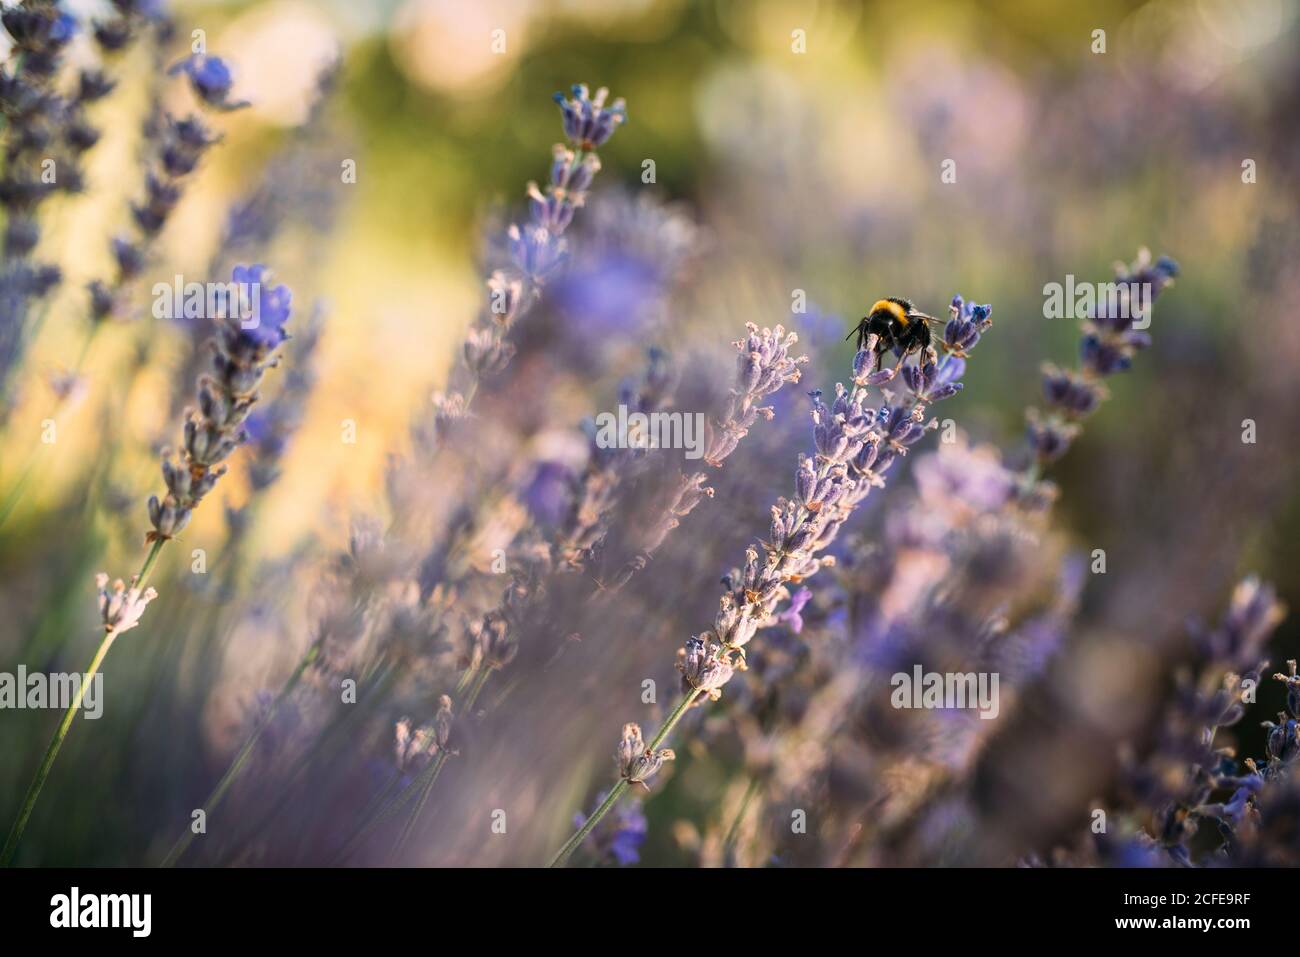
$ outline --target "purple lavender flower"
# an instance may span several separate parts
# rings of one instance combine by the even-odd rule
[[[628,801],[619,805],[612,819],[603,822],[592,835],[593,852],[598,859],[609,857],[620,866],[628,866],[640,862],[640,849],[647,836],[649,824],[639,801]],[[573,826],[578,829],[585,823],[587,816],[578,812],[573,818]],[[597,806],[605,800],[608,792],[601,792],[596,799]]]
[[[71,40],[75,35],[78,29],[78,25],[74,16],[68,13],[60,13],[55,19],[50,29],[48,39],[51,44],[62,45]]]
[[[1164,288],[1171,284],[1179,273],[1177,264],[1166,255],[1152,262],[1149,251],[1143,248],[1133,265],[1116,264],[1118,293],[1113,314],[1110,301],[1100,302],[1085,324],[1080,350],[1084,372],[1103,377],[1131,368],[1134,353],[1150,346],[1151,338],[1147,332],[1133,328],[1140,307],[1133,299],[1133,289],[1150,286],[1150,301],[1145,306],[1147,310]]]
[[[1289,669],[1289,674],[1275,673],[1274,679],[1283,682],[1287,689],[1286,706],[1287,710],[1296,715],[1300,715],[1300,678],[1297,674],[1297,659],[1291,659],[1287,662]]]
[[[1064,456],[1080,431],[1079,422],[1093,413],[1108,394],[1100,379],[1130,368],[1134,353],[1150,344],[1150,335],[1132,327],[1137,315],[1138,304],[1133,301],[1132,289],[1149,286],[1150,298],[1142,308],[1148,309],[1162,290],[1171,285],[1178,272],[1178,266],[1166,256],[1152,262],[1149,251],[1142,248],[1134,264],[1116,266],[1118,294],[1113,315],[1109,300],[1101,303],[1084,323],[1080,347],[1081,367],[1079,371],[1064,371],[1049,363],[1043,366],[1043,391],[1049,407],[1047,411],[1028,410],[1027,436],[1031,457],[1030,471],[1035,478],[1041,467]],[[1042,483],[1027,480],[1022,491],[1022,499],[1027,506],[1040,497]]]
[[[616,253],[611,253],[583,268],[569,268],[555,285],[553,300],[564,312],[575,319],[574,339],[582,341],[603,341],[603,336],[628,333],[629,320],[634,323],[647,312],[646,305],[659,299],[664,285],[664,277],[658,264],[642,258]]]
[[[759,548],[748,549],[746,565],[724,578],[730,594],[724,595],[714,630],[726,649],[740,651],[759,627],[770,627],[780,619],[774,612],[781,601],[790,597],[785,582],[800,583],[831,561],[816,556],[831,545],[852,511],[866,498],[872,488],[884,484],[884,475],[897,457],[902,455],[926,433],[924,399],[918,395],[910,406],[887,401],[875,410],[867,405],[867,390],[860,384],[851,389],[837,383],[835,400],[827,407],[820,391],[811,392],[815,458],[802,456],[796,469],[793,499],[780,499],[774,508],[768,537]],[[860,369],[872,354],[869,343],[855,356],[854,369]]]
[[[572,472],[567,466],[556,462],[539,462],[522,494],[523,500],[534,520],[544,525],[555,526],[563,519],[568,503],[568,490],[573,480]]]
[[[950,305],[950,319],[945,328],[943,342],[945,350],[950,354],[956,356],[965,356],[966,352],[977,344],[981,336],[991,325],[991,306],[965,302],[961,295],[956,295]]]
[[[640,848],[646,839],[648,828],[647,819],[638,805],[629,804],[620,808],[620,813],[616,821],[618,827],[610,843],[610,853],[620,865],[625,866],[638,863],[640,859]]]
[[[162,144],[159,151],[159,160],[164,171],[173,178],[184,176],[193,171],[208,148],[220,139],[210,131],[198,117],[192,116],[176,120],[169,116],[165,120]]]
[[[508,262],[493,270],[487,282],[488,300],[463,352],[467,361],[457,369],[452,395],[463,395],[462,389],[471,392],[484,377],[505,371],[515,351],[502,342],[510,329],[537,302],[544,287],[568,259],[568,248],[563,234],[586,199],[586,192],[600,168],[600,159],[590,152],[607,140],[624,116],[622,100],[607,110],[602,106],[607,93],[602,90],[594,101],[587,98],[586,87],[575,87],[576,101],[566,104],[561,97],[566,133],[579,135],[577,152],[558,144],[553,148],[549,179],[544,191],[534,183],[528,183],[530,221],[510,224],[503,243]]]
[[[606,498],[599,511],[582,513],[589,519],[581,523],[585,546],[580,550],[573,548],[577,535],[566,535],[562,555],[574,567],[586,562],[590,552],[606,554],[609,572],[599,574],[604,588],[618,590],[646,565],[663,541],[704,499],[713,495],[706,472],[677,473],[656,491],[644,512],[626,519],[618,541],[607,542],[608,524],[606,514],[617,498],[619,471],[635,458],[623,453],[611,471],[604,460],[595,455],[592,462],[602,467],[583,477],[593,483],[591,489],[579,490],[583,498],[603,487]],[[717,469],[760,419],[772,420],[773,407],[757,404],[780,391],[784,385],[798,381],[807,356],[791,356],[798,337],[781,327],[761,330],[747,322],[747,335],[732,344],[738,350],[733,385],[721,416],[709,418],[702,453],[703,461]]]
[[[171,180],[148,173],[145,180],[146,200],[143,204],[132,204],[132,213],[137,225],[146,236],[155,237],[161,230],[180,198],[181,190],[178,184]]]
[[[1242,672],[1258,664],[1264,654],[1265,645],[1284,616],[1274,587],[1255,576],[1248,576],[1240,581],[1234,589],[1228,610],[1216,628],[1209,630],[1194,625],[1192,635],[1199,652],[1209,660],[1221,662],[1227,669]]]
[[[996,512],[1007,503],[1015,484],[1015,475],[1004,466],[996,450],[991,447],[973,447],[963,439],[952,444],[942,446],[938,452],[922,456],[912,467],[912,476],[917,486],[921,501],[927,510],[943,512],[955,511],[961,516]]]
[[[116,86],[117,81],[101,70],[80,70],[78,77],[78,87],[77,98],[80,103],[86,104],[98,101],[108,95]]]
[[[303,408],[315,383],[313,363],[322,332],[324,310],[318,307],[313,313],[303,332],[295,337],[290,366],[281,389],[270,401],[251,414],[245,424],[250,446],[249,479],[253,492],[263,491],[279,478],[279,464],[293,436],[298,430],[304,413]],[[247,505],[235,517],[244,518]]]
[[[139,275],[144,265],[144,257],[143,252],[139,245],[124,237],[119,236],[113,238],[110,243],[111,249],[117,264],[119,275],[122,281],[127,281]]]
[[[226,308],[239,310],[231,316],[242,321],[224,323],[221,328],[230,352],[258,361],[289,337],[283,326],[291,314],[291,291],[283,285],[274,286],[269,284],[269,271],[262,265],[234,267],[231,281],[238,299]]]
[[[1044,395],[1049,404],[1070,417],[1084,417],[1092,413],[1107,396],[1104,385],[1074,371],[1060,369],[1051,363],[1046,363],[1042,366]]]
[[[617,99],[606,109],[605,104],[609,91],[603,87],[598,90],[594,98],[590,98],[588,87],[584,84],[575,84],[571,89],[573,99],[567,99],[558,91],[552,96],[562,110],[565,136],[582,151],[589,152],[602,146],[626,119],[626,108],[622,98]]]
[[[835,400],[828,408],[819,390],[811,393],[815,457],[801,456],[795,473],[793,498],[780,498],[772,509],[768,536],[746,550],[744,565],[722,577],[724,588],[712,628],[689,638],[678,652],[677,669],[681,672],[685,697],[652,740],[661,742],[689,708],[720,699],[723,688],[738,671],[746,670],[746,648],[760,628],[770,628],[782,621],[777,611],[782,602],[793,598],[787,586],[801,583],[835,561],[819,554],[829,548],[857,505],[879,484],[888,465],[926,432],[924,402],[919,398],[906,407],[888,401],[877,410],[869,408],[866,388],[856,383],[851,390],[837,383]],[[629,773],[630,763],[643,753],[644,746],[639,725],[625,724],[619,763],[624,781],[643,784],[648,774]],[[582,828],[558,852],[552,866],[563,865],[585,838]],[[855,375],[872,351],[869,342],[854,358]],[[762,380],[761,370],[748,375],[751,382]],[[799,612],[809,599],[799,595]],[[657,753],[644,749],[647,760]],[[742,376],[747,368],[742,351]]]
[[[514,266],[534,285],[541,285],[545,280],[566,258],[567,252],[565,241],[543,225],[528,223],[521,227],[513,223],[508,230],[508,246]]]
[[[187,76],[196,95],[207,105],[225,111],[232,111],[248,106],[248,101],[232,101],[229,97],[233,83],[233,75],[228,65],[221,58],[196,53],[176,63],[168,71],[171,76],[182,72]]]
[[[1125,783],[1140,805],[1153,813],[1153,835],[1174,862],[1187,866],[1194,864],[1192,840],[1204,818],[1217,823],[1223,850],[1234,845],[1240,827],[1248,845],[1252,844],[1250,828],[1241,828],[1253,815],[1255,799],[1266,794],[1300,756],[1300,741],[1295,714],[1280,713],[1278,722],[1263,722],[1268,734],[1265,758],[1260,762],[1247,758],[1239,767],[1231,751],[1215,748],[1217,732],[1240,722],[1246,713],[1244,689],[1256,686],[1265,664],[1258,656],[1284,615],[1271,587],[1252,577],[1242,580],[1234,590],[1228,612],[1214,630],[1193,629],[1194,643],[1205,657],[1198,674],[1180,673],[1173,700],[1163,715],[1150,753],[1140,763],[1129,753],[1125,755]],[[1289,676],[1275,676],[1287,683]]]
[[[777,616],[778,621],[787,625],[792,633],[797,635],[802,632],[804,622],[802,616],[802,611],[814,595],[809,588],[800,588],[791,596],[789,607]]]
[[[6,7],[0,17],[0,22],[12,38],[17,49],[27,54],[43,56],[55,53],[76,35],[77,22],[72,15],[61,11],[54,3],[45,6],[29,5]]]
[[[563,271],[549,287],[550,300],[564,312],[563,331],[572,348],[587,351],[636,335],[643,324],[662,315],[661,305],[692,265],[703,242],[693,218],[675,204],[664,202],[651,193],[612,189],[605,191],[584,215],[582,232]]]
[[[902,373],[906,385],[920,401],[931,403],[941,401],[954,395],[964,387],[960,380],[964,374],[966,366],[965,359],[955,355],[945,357],[945,361],[940,363],[934,348],[927,348],[919,358],[917,365],[903,366]]]
[[[1027,413],[1027,434],[1028,442],[1037,462],[1044,464],[1056,461],[1066,453],[1081,430],[1078,425],[1064,421],[1056,417],[1044,416],[1035,409],[1030,409]]]
[[[227,303],[227,312],[217,319],[218,333],[211,374],[199,377],[196,409],[191,410],[184,428],[184,444],[179,462],[164,455],[162,469],[167,492],[162,499],[152,495],[147,505],[153,530],[148,536],[151,541],[162,541],[174,536],[186,527],[196,506],[225,472],[224,460],[250,437],[245,425],[256,401],[258,387],[267,368],[274,363],[272,353],[287,336],[283,327],[289,316],[290,294],[283,286],[268,287],[264,284],[269,274],[264,266],[236,267],[233,277],[241,295],[252,295],[259,304],[260,320],[255,328],[246,328]]]
[[[260,455],[279,457],[286,447],[284,438],[277,434],[269,409],[251,412],[245,423],[245,429],[248,445],[257,447]]]

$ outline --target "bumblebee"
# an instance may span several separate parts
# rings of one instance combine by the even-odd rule
[[[912,303],[906,299],[891,297],[874,302],[870,311],[846,337],[846,341],[856,336],[858,351],[864,347],[870,335],[878,336],[874,349],[876,360],[875,369],[879,371],[884,353],[898,350],[900,367],[911,352],[924,350],[931,342],[929,323],[942,323],[940,320],[916,310]]]

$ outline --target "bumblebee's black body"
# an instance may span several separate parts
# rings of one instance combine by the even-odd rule
[[[923,350],[930,345],[931,335],[928,323],[940,321],[920,312],[906,299],[890,297],[876,302],[870,311],[848,335],[846,341],[856,335],[858,351],[863,348],[871,335],[878,336],[874,349],[877,370],[885,353],[897,350],[900,366],[910,352]]]

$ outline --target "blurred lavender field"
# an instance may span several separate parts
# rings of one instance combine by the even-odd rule
[[[1300,628],[1286,610],[1300,606],[1299,228],[1300,10],[1288,0],[1111,2],[1097,5],[597,2],[28,0],[3,5],[0,338],[0,861],[21,866],[1289,866],[1300,863]],[[970,676],[971,700],[928,699],[914,681]],[[59,699],[46,676],[94,673],[83,698]],[[657,422],[676,424],[661,443],[640,442]]]

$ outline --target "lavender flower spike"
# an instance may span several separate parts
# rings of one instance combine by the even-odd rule
[[[148,541],[166,541],[187,526],[193,510],[225,471],[223,461],[249,437],[244,425],[258,397],[257,389],[266,370],[278,363],[273,353],[288,336],[283,328],[290,315],[291,296],[286,287],[268,285],[269,273],[263,265],[235,267],[231,284],[237,295],[225,303],[225,312],[217,321],[218,333],[213,345],[212,374],[203,374],[198,381],[197,408],[191,410],[184,428],[184,445],[179,462],[164,456],[162,471],[168,491],[161,500],[151,495],[148,505],[152,529]]]
[[[1103,379],[1130,368],[1134,354],[1150,345],[1150,337],[1146,331],[1134,328],[1136,319],[1143,318],[1161,292],[1172,284],[1179,271],[1176,262],[1164,255],[1153,261],[1148,250],[1142,249],[1133,265],[1116,264],[1118,299],[1112,316],[1110,300],[1101,303],[1083,324],[1079,370],[1063,370],[1049,363],[1043,366],[1043,390],[1048,410],[1030,409],[1027,413],[1027,436],[1032,462],[1023,498],[1028,505],[1052,500],[1054,489],[1036,481],[1037,472],[1064,455],[1081,431],[1081,422],[1094,412],[1108,396]],[[1148,289],[1146,301],[1134,301],[1133,289]]]
[[[702,460],[718,469],[760,418],[770,421],[774,415],[772,407],[758,404],[787,384],[798,382],[802,374],[800,367],[808,362],[808,357],[791,355],[799,337],[781,327],[759,329],[754,323],[747,323],[747,336],[732,343],[739,352],[734,383],[721,417],[709,420]],[[714,490],[706,484],[708,473],[682,474],[664,491],[661,510],[648,521],[633,543],[635,551],[604,584],[615,590],[623,587],[646,563],[668,535],[707,497],[712,497]]]
[[[559,143],[553,147],[549,178],[544,190],[535,182],[528,182],[529,220],[508,225],[504,239],[508,261],[491,273],[486,283],[487,301],[463,348],[464,365],[457,374],[463,381],[454,384],[452,394],[472,396],[482,378],[503,372],[515,354],[514,346],[504,340],[509,331],[534,306],[549,279],[563,266],[569,254],[564,234],[577,212],[585,203],[587,192],[602,164],[593,150],[607,141],[626,116],[621,99],[606,110],[603,105],[607,91],[599,91],[595,100],[588,99],[585,85],[574,86],[575,100],[567,101],[557,93],[563,109],[565,134],[577,148],[573,150]]]
[[[795,332],[786,333],[780,324],[771,330],[747,323],[748,336],[732,344],[740,351],[737,361],[737,379],[723,416],[711,425],[709,441],[704,456],[705,461],[716,468],[733,451],[759,417],[769,420],[773,417],[773,408],[756,404],[776,392],[785,384],[798,382],[801,375],[799,367],[809,361],[807,356],[792,357],[791,352],[798,339]]]
[[[625,103],[622,98],[616,99],[607,109],[604,105],[610,91],[603,87],[597,90],[594,99],[590,97],[588,87],[584,84],[575,84],[572,88],[573,99],[567,99],[558,91],[552,96],[560,106],[563,114],[565,135],[581,150],[587,153],[602,146],[626,119]]]

